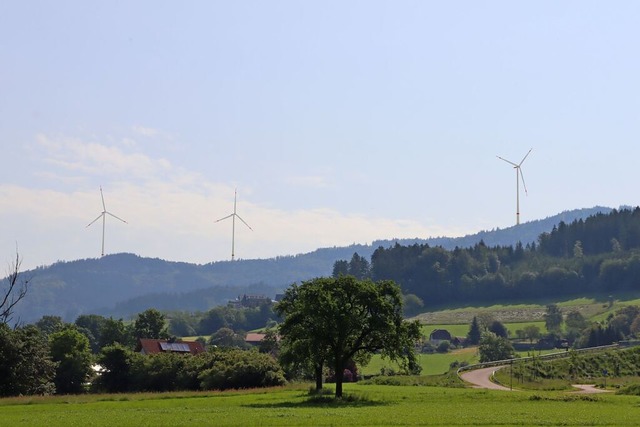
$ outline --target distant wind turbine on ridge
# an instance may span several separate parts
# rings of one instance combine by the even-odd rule
[[[235,219],[236,217],[246,225],[249,229],[253,231],[253,230],[237,213],[236,206],[237,208],[237,188],[234,193],[234,204],[233,213],[215,221],[216,223],[232,217],[232,240],[231,259],[233,262],[235,254]]]
[[[102,247],[101,256],[104,256],[104,249],[105,231],[106,215],[109,215],[125,223],[128,222],[111,213],[107,211],[104,199],[102,187],[100,185],[100,192],[102,201],[103,209],[102,213],[99,216],[86,226],[86,228],[90,226],[101,218],[102,218]]]
[[[526,194],[527,194],[527,190],[524,178],[522,171],[521,166],[527,157],[528,157],[532,150],[532,147],[518,164],[506,159],[499,156],[495,156],[499,159],[511,164],[516,171],[516,225],[520,225],[520,219],[519,196],[519,185],[520,187],[519,181],[521,177],[523,185]]]

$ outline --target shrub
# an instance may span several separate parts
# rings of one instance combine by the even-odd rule
[[[436,351],[439,353],[446,353],[448,352],[451,345],[449,341],[448,340],[444,340],[440,342],[436,348]]]
[[[260,353],[254,349],[247,351],[235,349],[212,351],[206,354],[207,359],[204,364],[204,369],[198,377],[201,389],[207,390],[214,389],[218,390],[277,386],[285,384],[284,371],[271,355]]]

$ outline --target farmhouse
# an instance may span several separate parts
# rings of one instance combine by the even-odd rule
[[[272,305],[272,299],[264,295],[251,295],[245,294],[241,297],[239,296],[234,300],[229,301],[228,306],[236,308],[253,308],[258,307],[264,304]]]
[[[200,342],[194,341],[182,341],[178,340],[174,341],[154,339],[139,339],[139,345],[140,353],[145,354],[152,354],[173,352],[176,353],[196,355],[205,351],[203,346]]]
[[[264,338],[266,334],[260,333],[247,333],[245,338],[245,342],[248,344],[255,346],[259,345],[260,343]]]
[[[435,329],[430,333],[429,337],[429,341],[433,344],[436,345],[445,340],[450,342],[452,341],[452,337],[450,333],[446,330],[442,329]]]

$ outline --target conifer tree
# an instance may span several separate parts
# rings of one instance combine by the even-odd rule
[[[481,332],[479,324],[476,316],[474,316],[468,333],[467,335],[467,339],[470,345],[476,345],[479,343],[481,336]]]

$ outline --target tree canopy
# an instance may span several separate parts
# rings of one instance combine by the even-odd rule
[[[310,364],[317,368],[326,364],[334,371],[336,383],[336,397],[342,397],[342,386],[344,371],[350,361],[367,362],[373,352],[380,351],[382,355],[407,365],[414,361],[414,343],[420,336],[419,323],[402,320],[402,297],[399,286],[391,281],[382,281],[375,283],[370,280],[359,280],[352,276],[343,276],[315,279],[290,286],[274,310],[285,319],[280,326],[283,352],[289,360]]]
[[[53,333],[50,337],[49,342],[52,360],[58,364],[56,368],[54,380],[56,387],[56,392],[60,394],[79,393],[83,391],[83,385],[86,382],[91,371],[91,352],[88,338],[77,330],[75,327],[69,327],[61,331]]]
[[[36,327],[32,325],[12,330],[5,324],[0,321],[0,397],[10,396],[40,394],[49,394],[55,392],[55,387],[53,381],[56,365],[51,359],[46,338]]]
[[[135,337],[138,338],[164,339],[169,338],[165,316],[159,310],[151,308],[139,314],[136,320],[135,320],[133,328]]]
[[[403,293],[416,295],[424,301],[426,307],[455,303],[459,304],[492,302],[535,297],[561,297],[581,294],[586,291],[611,293],[637,290],[640,273],[640,207],[632,210],[615,210],[608,214],[600,214],[568,224],[561,222],[550,232],[541,234],[537,243],[489,247],[482,241],[467,247],[457,247],[452,250],[426,244],[396,245],[388,247],[378,247],[371,257],[370,277],[375,281],[392,280],[401,285]]]
[[[476,345],[479,343],[481,336],[481,331],[480,326],[478,320],[476,316],[474,316],[470,325],[469,331],[467,335],[467,339],[470,345]]]
[[[498,336],[494,333],[488,331],[483,333],[480,341],[478,350],[480,355],[480,363],[509,359],[514,356],[514,350],[512,345],[508,339],[503,337]]]
[[[550,304],[546,306],[546,311],[544,315],[545,327],[550,332],[558,333],[561,329],[563,321],[563,315],[559,307],[555,304]]]

